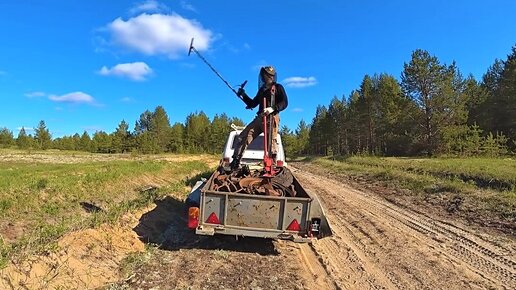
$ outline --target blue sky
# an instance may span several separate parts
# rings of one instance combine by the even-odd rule
[[[250,122],[255,112],[244,109],[244,105],[195,54],[187,56],[190,39],[195,36],[194,46],[234,86],[248,79],[247,91],[252,96],[256,91],[258,70],[261,65],[273,65],[278,70],[278,81],[285,86],[289,99],[289,106],[281,115],[282,123],[294,130],[301,118],[310,123],[318,104],[327,105],[333,96],[342,96],[357,88],[365,74],[388,73],[399,78],[404,63],[409,61],[411,52],[419,48],[427,50],[446,64],[455,60],[464,75],[473,74],[478,80],[496,58],[504,59],[516,41],[516,1],[401,1],[327,1],[323,0],[249,1],[182,1],[20,0],[0,0],[0,127],[7,127],[17,136],[20,127],[33,128],[43,119],[55,137],[97,130],[112,132],[123,118],[132,126],[143,111],[161,105],[165,107],[172,123],[183,122],[189,113],[202,110],[210,117],[223,112]]]

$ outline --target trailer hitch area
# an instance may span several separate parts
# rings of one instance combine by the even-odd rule
[[[283,232],[285,233],[282,233],[277,236],[278,239],[294,241],[296,243],[311,243],[313,242],[313,238],[308,237],[304,237],[297,235],[292,234]]]

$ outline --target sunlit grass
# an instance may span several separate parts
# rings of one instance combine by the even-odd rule
[[[474,181],[480,187],[486,187],[513,190],[516,186],[516,160],[509,158],[502,159],[494,158],[401,158],[389,157],[385,158],[379,157],[351,157],[347,158],[337,159],[346,163],[384,168],[388,168],[421,174],[425,173],[436,176],[445,177],[455,177],[465,181]]]
[[[29,254],[47,252],[53,250],[59,237],[68,232],[83,228],[94,227],[107,222],[115,222],[125,213],[149,205],[152,201],[171,193],[184,196],[188,192],[185,188],[188,178],[210,169],[206,162],[216,160],[217,156],[190,156],[164,155],[136,158],[126,155],[114,159],[108,155],[91,154],[51,153],[45,152],[44,155],[50,158],[40,162],[30,162],[31,157],[37,159],[42,156],[38,153],[25,155],[19,160],[11,158],[0,162],[0,268],[15,256],[19,258]],[[101,210],[94,212],[88,212],[80,205],[84,203],[93,205]],[[79,162],[61,162],[71,156],[79,158]],[[15,232],[8,233],[3,230],[9,227],[14,228]],[[17,151],[8,151],[14,155],[26,153]],[[57,162],[51,163],[53,157]]]
[[[343,158],[316,158],[309,160],[314,164],[324,168],[332,173],[348,176],[362,177],[369,181],[376,181],[395,189],[405,189],[404,194],[409,194],[423,198],[436,198],[440,200],[447,200],[459,198],[463,204],[467,204],[467,211],[471,211],[473,217],[476,211],[496,216],[509,223],[516,221],[516,160],[508,158],[504,159],[488,158],[468,158],[464,159],[456,158],[406,158],[358,157],[354,156]]]

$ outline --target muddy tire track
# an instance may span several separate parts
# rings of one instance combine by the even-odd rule
[[[333,237],[316,241],[313,246],[329,273],[340,288],[388,289],[441,289],[516,288],[516,269],[514,249],[514,241],[508,241],[504,244],[495,242],[498,238],[482,235],[469,230],[464,226],[434,218],[396,205],[373,194],[355,189],[343,183],[301,170],[293,168],[295,175],[308,190],[317,194],[327,208],[327,215],[334,231]]]

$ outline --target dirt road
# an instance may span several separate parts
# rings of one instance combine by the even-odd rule
[[[327,214],[334,232],[333,237],[315,242],[313,246],[317,254],[321,256],[321,261],[338,287],[348,289],[443,289],[516,288],[516,270],[514,241],[503,240],[498,237],[474,232],[461,225],[438,219],[395,205],[372,193],[360,191],[338,181],[319,176],[305,171],[295,170],[294,173],[310,191],[317,192],[327,209]]]
[[[6,289],[97,289],[101,287],[108,289],[516,289],[516,249],[514,238],[480,231],[445,217],[437,217],[425,209],[400,205],[388,201],[373,190],[357,189],[346,183],[303,170],[290,168],[308,191],[315,192],[325,206],[327,216],[334,232],[333,236],[308,244],[247,238],[238,240],[229,236],[201,237],[186,228],[186,210],[180,197],[169,196],[148,209],[128,217],[124,227],[113,229],[93,229],[65,236],[59,244],[68,245],[54,256],[39,258],[52,279],[40,280],[30,271],[23,277],[24,270],[3,274]],[[93,264],[103,274],[86,276]],[[14,277],[13,273],[21,277],[9,280],[4,277]],[[65,243],[70,240],[80,240],[80,243]]]
[[[516,289],[515,245],[513,240],[476,232],[462,225],[439,219],[391,203],[374,193],[358,190],[336,180],[293,168],[293,172],[309,191],[316,192],[327,209],[327,214],[335,236],[316,241],[312,245],[257,239],[248,239],[237,241],[232,237],[199,237],[184,229],[184,220],[178,219],[179,205],[157,207],[156,211],[141,219],[139,236],[145,236],[152,241],[154,235],[161,236],[156,242],[165,241],[159,252],[151,262],[137,271],[125,285],[136,288],[170,287],[174,288],[189,287],[196,289],[484,289]],[[168,215],[169,220],[158,222],[152,220]],[[157,224],[167,225],[165,230],[151,226]],[[169,236],[163,237],[163,231]]]

